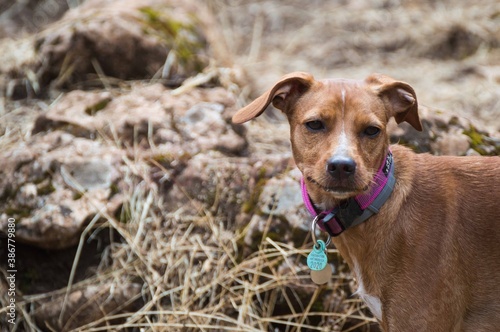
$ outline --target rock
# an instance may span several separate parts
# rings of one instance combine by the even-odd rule
[[[180,174],[172,180],[172,187],[166,195],[166,209],[173,211],[181,209],[184,214],[195,216],[202,214],[206,211],[210,211],[213,215],[227,223],[227,228],[236,229],[243,225],[251,214],[256,212],[259,196],[266,181],[286,169],[290,159],[290,155],[267,156],[261,159],[237,158],[229,158],[216,151],[210,151],[204,153],[200,153],[192,158]]]
[[[40,58],[45,59],[38,72],[42,86],[54,80],[56,85],[60,86],[88,80],[94,74],[102,74],[120,79],[139,79],[152,77],[159,72],[170,54],[171,63],[167,64],[170,68],[163,68],[164,77],[176,80],[183,79],[200,71],[206,64],[206,40],[200,27],[191,16],[197,17],[197,13],[179,1],[146,0],[136,1],[121,1],[118,6],[115,1],[97,1],[89,0],[78,7],[67,12],[62,20],[48,28],[36,42],[36,47]]]
[[[45,131],[60,129],[79,137],[94,138],[97,130],[102,130],[105,124],[100,118],[95,116],[108,105],[112,98],[110,92],[85,92],[80,90],[76,90],[70,92],[62,97],[60,101],[55,104],[54,107],[50,108],[47,113],[43,114],[36,119],[32,133],[35,134]]]
[[[298,247],[302,245],[308,236],[310,224],[312,218],[308,213],[304,207],[300,187],[300,172],[296,168],[280,176],[271,178],[264,185],[258,199],[258,213],[253,215],[246,232],[244,240],[247,246],[254,247],[255,243],[259,243],[263,236],[267,236],[276,241],[286,243],[292,243]]]
[[[246,184],[242,181],[248,168],[237,169],[243,163],[236,163],[229,167],[217,165],[219,170],[206,166],[213,163],[213,159],[230,160],[226,155],[237,155],[243,153],[247,144],[245,138],[230,124],[228,108],[233,104],[233,96],[221,88],[205,89],[193,89],[181,95],[173,96],[167,88],[161,84],[146,85],[138,83],[132,85],[129,91],[111,91],[99,92],[75,90],[64,95],[49,109],[37,118],[30,137],[24,142],[14,143],[0,153],[6,166],[0,172],[0,212],[0,228],[4,228],[9,217],[15,218],[17,222],[16,236],[19,241],[49,249],[59,249],[74,245],[78,240],[84,226],[102,209],[112,215],[123,202],[122,192],[128,185],[122,175],[123,159],[132,153],[138,170],[133,176],[141,177],[166,194],[176,181],[188,187],[188,192],[195,194],[202,204],[213,204],[218,184],[213,181],[219,178],[221,183],[232,182],[223,185],[221,209],[227,210],[227,216],[236,217],[241,209],[231,205],[241,192],[245,192]],[[200,177],[207,169],[212,169],[211,178]],[[177,204],[171,204],[169,209],[177,208]],[[184,204],[187,200],[178,200]]]
[[[5,229],[8,218],[16,218],[16,240],[49,249],[60,249],[76,244],[85,224],[99,211],[113,214],[122,202],[122,195],[116,192],[115,185],[121,177],[120,168],[123,152],[116,148],[59,131],[55,131],[43,136],[34,136],[26,143],[15,146],[0,153],[4,165],[0,170],[0,212],[0,228]]]
[[[247,201],[247,178],[259,189],[265,180],[287,168],[290,155],[248,159],[240,156],[248,143],[239,130],[230,123],[233,103],[233,96],[222,88],[206,89],[193,89],[183,94],[174,96],[164,85],[136,83],[130,85],[130,90],[112,90],[104,92],[74,90],[63,95],[38,117],[32,131],[21,140],[6,144],[0,154],[3,166],[0,170],[0,231],[5,232],[7,218],[16,218],[16,240],[20,249],[26,243],[46,249],[64,249],[76,244],[88,222],[101,213],[116,217],[124,231],[135,231],[149,241],[151,234],[148,225],[137,232],[137,218],[128,209],[143,189],[148,190],[155,201],[151,208],[169,215],[183,209],[182,219],[196,216],[193,234],[208,227],[199,216],[206,209],[213,214],[219,224],[224,224],[229,230],[221,230],[222,236],[231,240],[235,229],[239,228],[255,207],[243,203]],[[70,290],[68,298],[56,295],[49,301],[30,300],[30,314],[37,328],[61,331],[72,330],[129,309],[128,301],[141,292],[138,285],[105,283],[99,286],[87,279],[85,289]],[[165,271],[165,259],[159,255],[155,268]],[[115,259],[115,247],[105,249],[107,260]],[[150,223],[151,216],[144,213],[146,224]],[[141,243],[137,248],[141,250],[149,246]],[[132,194],[131,203],[123,200]],[[129,247],[117,240],[118,246]],[[256,200],[259,195],[251,193],[252,198]],[[247,213],[240,213],[244,207]]]
[[[454,130],[450,130],[450,132],[445,132],[440,135],[432,144],[432,149],[435,151],[439,151],[440,154],[445,155],[453,155],[462,156],[467,154],[467,152],[470,148],[470,141],[469,137],[463,134],[463,129],[456,129]]]
[[[83,192],[94,189],[105,189],[110,187],[112,183],[112,175],[113,169],[109,162],[97,159],[91,159],[78,162],[70,162],[64,165],[61,165],[60,171],[63,178],[67,184],[71,183],[76,189]]]
[[[435,35],[427,46],[423,47],[425,50],[422,55],[425,56],[436,59],[449,59],[462,60],[476,53],[482,44],[490,45],[494,45],[494,37],[489,37],[486,33],[484,36],[463,25],[462,22],[458,24],[454,24],[442,28],[437,35]]]
[[[162,78],[169,85],[178,86],[187,78],[200,72],[207,66],[210,55],[221,47],[209,48],[210,40],[217,44],[218,40],[215,21],[199,2],[174,0],[109,0],[105,1],[87,0],[77,7],[68,10],[60,20],[50,24],[36,36],[28,36],[19,41],[5,40],[1,42],[2,46],[8,49],[23,47],[25,51],[0,55],[0,74],[4,74],[4,81],[0,83],[7,96],[18,99],[43,93],[48,88],[73,88],[77,86],[109,86],[120,80]],[[12,54],[16,54],[16,59],[8,59]]]
[[[152,144],[160,149],[162,144],[183,146],[183,153],[196,154],[201,151],[215,149],[234,154],[240,154],[246,146],[246,141],[234,129],[225,110],[234,104],[233,96],[222,88],[204,89],[195,89],[179,96],[171,96],[169,90],[160,84],[146,85],[136,84],[127,92],[95,92],[76,90],[67,93],[50,109],[36,119],[32,134],[60,129],[79,137],[93,138],[99,133],[118,139],[123,144],[131,146],[137,144],[145,148],[150,148]]]
[[[424,107],[419,107],[420,118],[424,128],[422,132],[417,131],[409,125],[405,123],[398,125],[393,121],[389,122],[388,129],[390,133],[391,142],[406,145],[410,147],[417,152],[429,152],[438,155],[468,155],[474,153],[481,155],[500,155],[500,137],[496,136],[480,128],[476,123],[464,118],[460,118],[449,112],[445,112]]]
[[[297,228],[306,232],[309,231],[309,224],[311,217],[305,209],[303,203],[300,185],[300,180],[301,174],[298,169],[294,169],[283,176],[284,177],[273,178],[268,181],[264,187],[260,196],[259,205],[263,214],[277,217],[281,220],[286,220],[292,228]]]
[[[199,103],[190,108],[179,120],[178,128],[182,131],[182,135],[186,140],[196,142],[195,151],[190,152],[195,153],[202,151],[206,151],[214,149],[225,152],[237,154],[243,150],[246,146],[246,141],[232,129],[231,125],[226,122],[222,115],[225,108],[224,105],[213,103]]]
[[[12,1],[6,0],[0,4],[0,11],[2,14],[2,19],[0,22],[0,38],[9,37],[17,37],[27,33],[38,31],[50,23],[60,18],[67,9],[71,1],[61,0],[52,0],[48,1],[38,0]]]
[[[123,283],[96,285],[90,285],[83,289],[75,290],[70,293],[65,302],[65,294],[55,296],[51,300],[42,302],[40,306],[36,310],[33,317],[39,326],[50,330],[65,331],[73,330],[92,322],[95,322],[112,313],[117,314],[136,309],[137,297],[141,291],[141,285],[133,283],[127,282]],[[102,322],[101,326],[106,323]]]

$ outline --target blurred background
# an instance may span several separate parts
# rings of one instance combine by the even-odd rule
[[[304,260],[312,245],[308,230],[310,218],[303,209],[298,181],[300,176],[291,158],[287,123],[279,112],[273,111],[246,125],[233,125],[229,119],[236,110],[264,92],[283,75],[293,71],[306,71],[319,78],[337,77],[361,79],[376,71],[409,83],[416,90],[425,131],[416,134],[408,126],[391,127],[391,141],[408,145],[418,152],[458,155],[500,155],[500,2],[492,0],[467,1],[383,0],[328,1],[150,0],[0,0],[0,331],[379,331],[378,325],[362,302],[353,293],[357,287],[348,268],[332,246],[327,252],[335,274],[327,285],[314,286]],[[7,238],[9,220],[15,220],[15,296],[10,291]],[[8,305],[15,299],[14,317]]]

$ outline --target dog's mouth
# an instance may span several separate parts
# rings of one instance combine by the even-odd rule
[[[365,188],[361,190],[360,189],[355,187],[356,186],[343,186],[339,185],[331,186],[326,186],[322,184],[318,181],[309,176],[306,176],[307,180],[311,183],[315,185],[324,191],[335,195],[345,197],[354,196],[360,192],[361,191],[366,190],[366,188]]]

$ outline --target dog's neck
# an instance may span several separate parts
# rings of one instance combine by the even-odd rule
[[[308,194],[305,180],[302,177],[301,182],[302,197],[307,210],[315,217],[319,217],[317,225],[331,236],[338,236],[344,231],[350,228],[358,225],[369,219],[372,215],[376,214],[387,200],[392,192],[395,184],[394,169],[394,163],[391,151],[389,150],[384,161],[375,175],[373,180],[373,184],[366,192],[343,201],[332,209],[325,211],[318,211]]]

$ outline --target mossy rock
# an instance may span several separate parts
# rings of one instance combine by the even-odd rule
[[[470,144],[472,149],[481,155],[486,155],[495,156],[500,155],[500,138],[491,137],[488,133],[481,131],[471,124],[468,129],[467,127],[462,133],[470,138]]]
[[[177,75],[186,76],[201,72],[206,66],[208,62],[206,54],[207,42],[200,30],[199,26],[199,22],[194,15],[188,15],[188,20],[181,20],[174,18],[169,11],[151,7],[144,7],[139,10],[144,16],[143,22],[145,27],[144,30],[145,34],[155,36],[169,51],[162,73],[163,76],[172,77]]]
[[[43,96],[51,87],[59,89],[88,89],[115,86],[119,86],[123,80],[162,79],[169,85],[178,86],[187,78],[195,75],[203,70],[208,63],[209,44],[206,34],[207,30],[205,20],[198,19],[198,15],[210,15],[181,2],[144,1],[128,2],[113,1],[98,5],[94,2],[86,2],[70,10],[59,20],[49,25],[37,35],[26,36],[26,53],[31,55],[14,63],[12,68],[0,68],[11,82],[17,82],[13,88],[26,91],[14,91],[17,98],[23,98],[34,94]],[[107,105],[103,104],[86,110],[87,114],[93,115]]]

